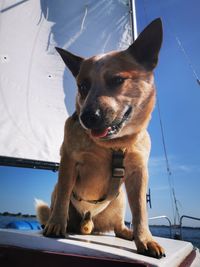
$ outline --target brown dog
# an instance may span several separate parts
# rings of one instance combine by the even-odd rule
[[[65,236],[67,232],[72,231],[85,234],[114,230],[116,236],[131,240],[133,236],[133,232],[124,225],[124,194],[120,186],[124,181],[133,218],[134,234],[134,239],[139,253],[159,258],[164,256],[164,250],[159,244],[155,242],[149,230],[146,207],[146,195],[148,175],[147,167],[150,149],[150,139],[146,129],[148,125],[155,102],[155,93],[153,72],[158,60],[158,55],[162,41],[162,25],[160,19],[156,19],[142,32],[134,43],[126,51],[113,52],[84,59],[57,47],[57,49],[65,63],[76,79],[78,87],[76,102],[76,113],[66,120],[64,139],[61,151],[61,158],[58,182],[52,195],[52,201],[50,210],[45,203],[40,203],[37,208],[38,217],[41,223],[45,225],[44,236]]]

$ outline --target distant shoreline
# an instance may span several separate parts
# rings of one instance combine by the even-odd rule
[[[0,211],[0,216],[8,217],[9,216],[21,218],[36,218],[36,215],[30,214],[23,214],[19,212],[19,213],[2,212],[1,213]],[[148,226],[152,227],[169,227],[169,225],[163,225],[162,225],[153,224]],[[182,228],[193,229],[199,229],[200,231],[200,227],[184,226],[182,226]],[[180,227],[177,224],[176,226],[172,225],[172,227],[173,229],[178,228]]]
[[[30,218],[35,218],[36,216],[37,215],[27,214],[23,214],[19,212],[20,213],[15,213],[5,212],[1,213],[0,211],[0,216],[6,216],[4,217],[9,216],[15,217]]]

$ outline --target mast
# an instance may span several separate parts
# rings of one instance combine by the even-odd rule
[[[129,1],[130,9],[130,16],[131,24],[132,40],[133,42],[137,39],[138,35],[137,26],[136,9],[135,0],[131,0]],[[150,188],[148,192],[146,195],[146,199],[147,205],[149,202],[149,207],[152,208],[151,199],[151,197]]]
[[[130,13],[131,23],[132,33],[132,37],[133,41],[136,40],[136,39],[138,35],[137,26],[136,13],[136,9],[135,0],[130,0]]]

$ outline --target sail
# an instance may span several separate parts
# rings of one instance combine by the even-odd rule
[[[75,0],[71,1],[61,0],[54,1],[48,0],[44,1],[26,0],[19,1],[15,0],[5,0],[0,3],[0,74],[0,156],[46,161],[59,162],[59,151],[63,137],[64,123],[68,116],[73,113],[76,90],[76,86],[73,77],[65,67],[61,59],[55,50],[55,46],[61,47],[81,56],[86,57],[116,49],[125,49],[131,42],[130,9],[129,0],[99,0]]]

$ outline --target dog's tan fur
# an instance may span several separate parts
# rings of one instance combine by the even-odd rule
[[[128,50],[117,52],[111,52],[107,54],[86,59],[80,58],[62,50],[58,51],[76,78],[79,89],[76,101],[76,109],[78,120],[75,115],[68,118],[65,125],[64,139],[61,150],[61,158],[58,182],[52,194],[51,209],[45,204],[40,203],[37,208],[38,218],[45,227],[44,236],[66,236],[66,231],[74,231],[78,233],[90,234],[92,232],[102,232],[114,230],[116,236],[131,240],[133,236],[133,232],[124,225],[124,212],[125,208],[124,193],[122,189],[117,197],[112,200],[108,200],[95,204],[89,203],[88,200],[98,200],[107,194],[111,175],[111,164],[112,150],[121,149],[125,152],[124,164],[125,170],[125,185],[131,210],[133,217],[134,233],[134,239],[139,253],[157,257],[164,255],[164,249],[154,241],[148,227],[146,200],[146,194],[148,179],[148,172],[147,167],[150,150],[150,139],[146,129],[148,125],[155,102],[155,94],[153,70],[157,62],[157,56],[160,48],[162,36],[161,20],[156,20],[139,36],[138,40]],[[86,127],[81,119],[82,115],[88,107],[96,112],[101,111],[107,124],[120,120],[127,106],[131,106],[133,110],[130,116],[118,133],[111,138],[99,138],[92,134],[92,130]],[[87,94],[83,96],[81,84],[86,80],[91,82]],[[116,74],[123,78],[123,82],[113,88],[112,79]],[[148,45],[153,47],[151,54],[144,58],[146,50],[143,49],[140,56],[140,45],[149,49]],[[72,197],[72,191],[82,199],[82,202]],[[152,37],[157,40],[151,41]]]

